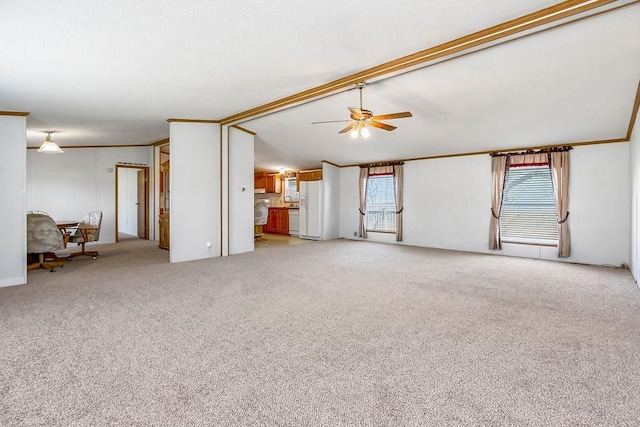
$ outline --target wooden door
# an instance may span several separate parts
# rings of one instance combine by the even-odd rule
[[[274,232],[277,228],[277,219],[276,212],[277,214],[277,209],[269,208],[268,213],[267,222],[264,226],[264,231],[269,233]]]
[[[267,185],[267,180],[266,176],[263,175],[263,173],[259,173],[254,176],[254,188],[259,189],[266,189]]]
[[[284,234],[289,234],[289,213],[287,209],[281,209],[278,213],[278,221],[277,228],[279,233]]]
[[[264,228],[264,231],[268,233],[279,234],[289,234],[288,231],[289,224],[288,223],[288,210],[279,208],[269,208],[269,211],[267,223]]]
[[[269,193],[276,193],[275,178],[274,176],[267,176],[266,179],[266,192]]]
[[[137,199],[136,203],[137,209],[137,235],[139,238],[146,239],[148,238],[147,215],[146,208],[146,170],[137,170]]]

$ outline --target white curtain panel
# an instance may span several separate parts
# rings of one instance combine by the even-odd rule
[[[396,210],[396,241],[401,242],[403,238],[402,228],[403,229],[402,223],[403,213],[403,165],[393,165],[394,175],[395,192]]]
[[[491,250],[501,250],[500,228],[499,223],[503,194],[506,173],[508,162],[508,156],[504,155],[502,156],[496,156],[492,157],[492,183],[491,206],[491,215],[489,231],[489,237],[488,248]]]
[[[558,257],[565,258],[570,256],[571,251],[571,247],[568,219],[569,215],[568,207],[569,199],[568,195],[569,181],[569,151],[562,151],[549,153],[551,174],[556,204],[556,212],[558,219]]]
[[[369,167],[361,167],[359,177],[359,214],[360,212],[359,221],[359,236],[362,238],[367,238],[367,233],[365,224],[366,208],[366,190],[369,171]]]

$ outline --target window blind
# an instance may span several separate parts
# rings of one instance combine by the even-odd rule
[[[396,232],[396,216],[394,175],[374,175],[368,177],[366,193],[366,217],[365,226],[368,231],[391,232]]]
[[[508,169],[504,189],[500,220],[501,240],[508,242],[557,244],[558,232],[555,200],[549,166],[535,166],[533,167],[512,167]]]

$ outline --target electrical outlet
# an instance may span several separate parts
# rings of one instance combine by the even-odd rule
[[[357,231],[354,231],[353,234],[354,237],[357,237]]]

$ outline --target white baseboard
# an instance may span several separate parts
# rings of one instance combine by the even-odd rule
[[[26,276],[22,276],[22,277],[9,278],[3,279],[0,280],[0,287],[4,287],[27,284],[26,283]]]

